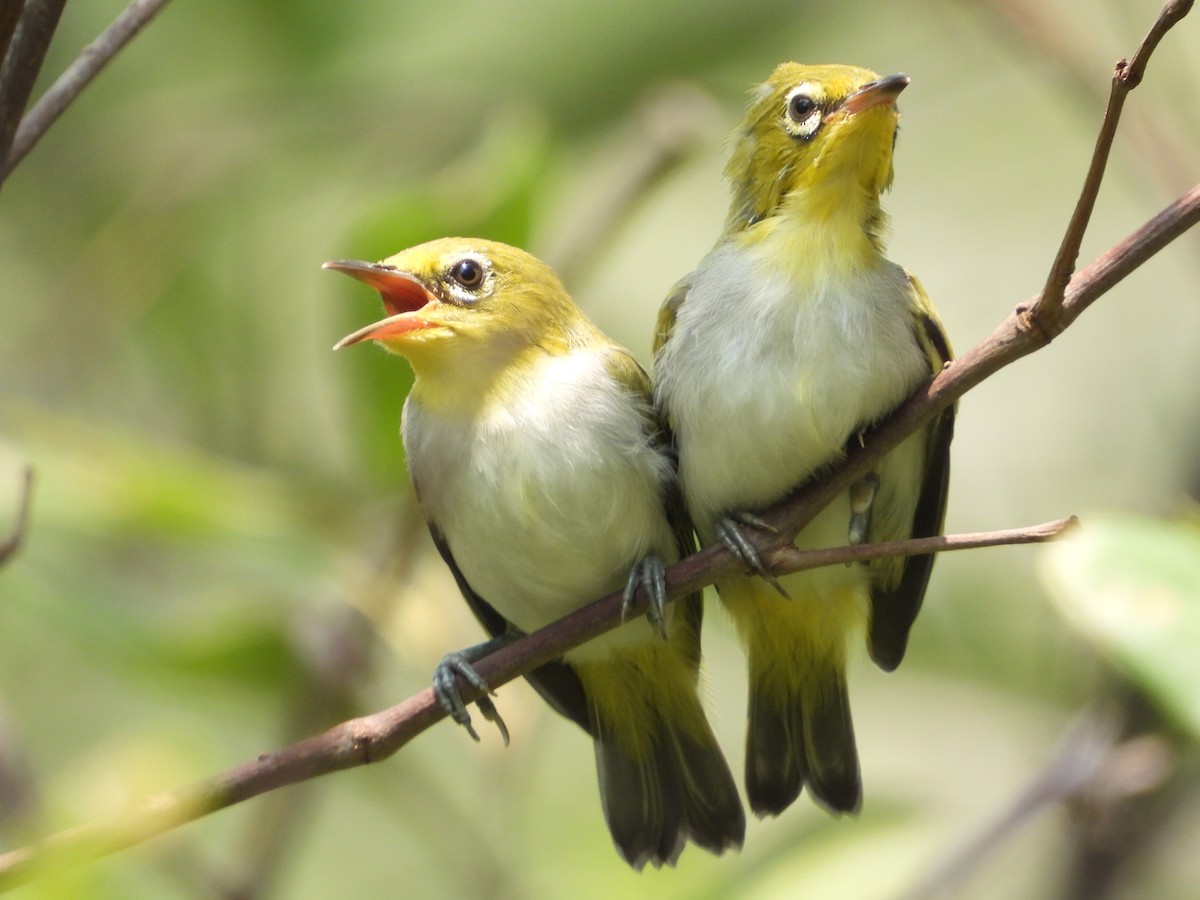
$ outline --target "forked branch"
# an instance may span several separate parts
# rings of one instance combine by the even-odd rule
[[[1070,274],[1098,185],[1087,179],[1080,205],[1087,208],[1068,229],[1060,256],[1045,291],[1018,307],[985,339],[951,364],[885,421],[876,426],[822,481],[808,483],[764,516],[778,531],[776,546],[760,547],[780,573],[874,555],[939,552],[970,545],[1049,539],[1071,523],[1067,520],[1009,535],[962,536],[807,553],[783,546],[831,501],[916,429],[998,370],[1044,346],[1116,283],[1200,220],[1200,184],[1071,278]],[[392,708],[340,724],[327,731],[170,794],[150,800],[115,822],[72,829],[0,856],[0,891],[33,878],[38,867],[53,863],[80,862],[123,849],[183,823],[282,786],[384,759],[444,716],[429,688]],[[622,596],[617,591],[477,662],[476,669],[495,688],[617,626],[621,620]],[[667,572],[668,593],[673,598],[699,589],[738,571],[738,564],[717,544],[673,565]],[[1189,10],[1191,2],[1171,2],[1166,7],[1131,63],[1118,66],[1122,95],[1137,84],[1149,56],[1165,32]],[[1111,142],[1101,135],[1092,167],[1101,175]],[[476,700],[480,693],[468,685],[459,685],[465,700]],[[645,612],[640,594],[636,613]]]

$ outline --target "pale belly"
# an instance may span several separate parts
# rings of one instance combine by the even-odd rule
[[[580,404],[571,390],[557,388],[524,404],[510,404],[503,415],[462,423],[424,415],[418,407],[406,407],[405,436],[412,470],[427,514],[443,533],[458,567],[474,591],[521,631],[531,632],[598,598],[623,587],[631,567],[652,551],[669,563],[678,558],[673,536],[661,504],[661,482],[669,468],[641,436],[641,416],[625,401]],[[573,660],[593,658],[625,644],[656,639],[644,619],[638,619],[570,654]]]
[[[667,408],[679,447],[680,480],[691,513],[704,542],[712,540],[715,521],[733,511],[760,511],[840,457],[847,442],[860,429],[899,404],[928,374],[928,364],[911,331],[911,320],[899,294],[907,285],[903,272],[893,265],[835,288],[815,284],[810,295],[799,295],[796,286],[731,275],[721,260],[697,272],[697,281],[679,313],[672,339],[658,361],[659,397]],[[721,285],[760,283],[759,294],[742,296]],[[846,542],[847,513],[840,530],[830,529],[833,545]]]

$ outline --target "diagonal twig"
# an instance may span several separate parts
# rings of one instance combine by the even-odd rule
[[[42,866],[88,861],[130,847],[189,821],[287,785],[385,759],[446,715],[428,689],[389,709],[342,723],[328,730],[183,789],[151,799],[114,822],[73,828],[0,856],[0,892],[30,880]],[[479,661],[477,669],[496,687],[560,655],[567,649],[615,627],[622,619],[623,593],[617,592],[572,614]],[[1023,543],[1053,539],[1073,524],[1072,518],[1023,529],[853,547],[856,559],[895,553],[928,553],[932,548],[929,541],[937,540],[942,551],[1008,543]],[[789,553],[779,568],[781,572],[819,567],[832,561],[826,551],[802,552]],[[478,698],[478,689],[463,688],[463,698],[469,701]],[[640,596],[633,615],[644,614],[646,605]],[[732,572],[738,564],[728,558],[722,570]],[[683,589],[672,586],[672,595]]]
[[[66,0],[25,0],[24,7],[17,22],[0,69],[0,160],[7,160],[20,118],[23,114],[39,74]],[[4,176],[0,172],[0,184]]]
[[[842,547],[802,550],[791,544],[780,545],[764,554],[764,560],[776,574],[823,566],[847,564],[885,557],[901,557],[932,554],[948,551],[1043,542],[1060,536],[1078,525],[1077,517],[1073,516],[1029,527],[968,534],[944,535],[869,544],[847,545]]]
[[[4,60],[8,50],[22,10],[22,0],[9,0],[9,2],[0,3],[0,61]]]
[[[1087,790],[1099,776],[1117,747],[1119,725],[1112,716],[1099,712],[1093,712],[1082,717],[1067,731],[1054,754],[1043,769],[1014,800],[938,865],[902,894],[900,900],[928,900],[960,890],[967,878],[995,848],[1048,806],[1074,797]]]
[[[120,850],[196,818],[288,784],[384,759],[446,715],[427,689],[392,708],[342,723],[327,731],[178,791],[153,799],[116,822],[73,828],[0,856],[0,891],[33,878],[37,868],[53,861],[80,862]],[[953,362],[876,428],[819,482],[808,483],[763,517],[778,529],[777,542],[790,541],[817,513],[913,431],[996,371],[1043,347],[1111,287],[1200,220],[1200,184],[1196,186],[1066,282],[1056,313],[1057,332],[1049,333],[1035,320],[1042,294],[1021,304],[984,340]],[[613,593],[478,661],[475,668],[492,687],[500,685],[617,626],[623,619],[622,592]],[[715,544],[676,564],[667,571],[668,595],[674,599],[738,572],[739,566],[721,546]],[[769,553],[781,553],[780,572],[798,570],[799,560],[791,551],[762,548]],[[1134,60],[1142,66],[1162,33],[1153,31]],[[481,692],[469,685],[459,685],[465,701],[477,700]],[[886,552],[930,553],[930,546],[916,549],[889,547]],[[633,614],[645,613],[645,602],[639,593]],[[828,564],[827,558],[807,560],[810,566]],[[1175,3],[1167,8],[1186,10],[1190,3]]]
[[[1095,41],[1080,19],[1043,0],[983,0],[968,5],[986,12],[1008,32],[1015,48],[1058,80],[1064,90],[1074,95],[1076,106],[1082,110],[1091,110],[1096,102],[1106,104],[1105,86],[1096,82],[1093,62]],[[1151,108],[1123,111],[1124,132],[1123,139],[1131,147],[1126,159],[1135,163],[1146,177],[1156,180],[1172,194],[1190,180],[1192,148],[1177,130],[1166,127],[1160,114]]]
[[[73,828],[0,856],[0,891],[28,881],[49,858],[80,862],[117,852],[195,819],[275,789],[326,774],[383,760],[445,716],[429,688],[386,710],[344,722],[327,731],[173,793],[154,798],[115,822]],[[1041,332],[1022,324],[1029,307],[1023,303],[985,340],[952,363],[886,421],[871,431],[823,481],[809,484],[763,517],[782,532],[797,530],[918,427],[996,371],[1049,342]],[[1068,287],[1064,308],[1072,320],[1107,290],[1200,219],[1200,184],[1075,276]],[[618,626],[622,619],[623,593],[615,592],[476,662],[476,670],[495,688]],[[737,572],[740,566],[718,543],[668,568],[668,595],[675,599]],[[459,688],[467,703],[479,698],[479,690],[466,683]],[[645,613],[644,601],[639,593],[632,615]]]
[[[4,162],[0,169],[0,182],[10,174],[66,109],[125,45],[144,28],[169,0],[134,0],[99,37],[89,44],[21,119],[7,154],[0,157]]]
[[[429,688],[390,709],[342,723],[327,731],[173,793],[154,798],[116,822],[76,827],[0,856],[0,891],[28,881],[49,860],[80,862],[122,850],[192,820],[278,788],[322,775],[383,760],[445,716]],[[983,342],[946,367],[939,376],[866,437],[823,482],[812,483],[764,517],[782,530],[802,524],[923,423],[995,371],[1048,343],[1046,336],[1020,323],[1028,307],[1020,306]],[[495,688],[618,625],[622,619],[622,593],[617,591],[477,662],[476,669]],[[1198,186],[1073,278],[1067,291],[1065,307],[1074,317],[1127,274],[1200,219],[1200,190]],[[739,566],[720,545],[712,545],[667,570],[668,594],[673,598],[699,589],[739,570]],[[477,699],[480,692],[471,685],[459,685],[465,701]],[[640,593],[632,614],[645,613]]]
[[[1167,31],[1190,11],[1194,0],[1168,0],[1131,60],[1120,59],[1115,66],[1108,103],[1082,190],[1034,312],[1033,324],[1053,339],[1066,327],[1062,319],[1062,306],[1066,289],[1077,260],[1079,252],[1101,185],[1125,101],[1129,93],[1141,83],[1149,58]]]
[[[19,550],[24,540],[27,531],[32,501],[34,474],[32,468],[25,467],[22,477],[23,482],[21,488],[16,517],[10,534],[0,542],[0,566],[6,564]]]

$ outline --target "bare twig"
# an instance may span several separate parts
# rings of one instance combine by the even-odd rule
[[[691,150],[719,127],[715,100],[692,85],[669,83],[658,86],[642,100],[613,140],[606,157],[614,160],[611,177],[605,181],[605,192],[592,203],[584,204],[579,218],[566,218],[548,238],[548,246],[539,254],[551,264],[567,284],[575,281],[617,232],[619,227],[658,184],[686,158]]]
[[[1064,804],[1078,817],[1087,818],[1095,827],[1103,829],[1102,822],[1111,826],[1113,808],[1153,791],[1162,790],[1173,768],[1173,756],[1162,734],[1130,728],[1128,702],[1122,706],[1112,704],[1083,713],[1070,725],[1048,763],[1018,795],[900,896],[902,900],[929,900],[944,896],[959,896],[966,881],[1000,846],[1051,805]],[[1128,834],[1125,842],[1109,850],[1123,859],[1130,849]],[[1069,892],[1063,896],[1098,897],[1096,884],[1090,890]]]
[[[116,822],[74,828],[0,856],[0,891],[27,881],[49,858],[81,862],[122,850],[192,820],[275,789],[323,775],[385,759],[445,715],[429,688],[390,709],[342,723],[327,731],[175,792],[150,800]],[[810,484],[763,517],[780,529],[780,538],[795,534],[806,522],[916,428],[997,370],[1046,344],[1047,337],[1023,324],[1029,305],[1021,305],[984,341],[961,357],[877,428],[823,481]],[[1200,219],[1200,185],[1075,276],[1069,285],[1064,306],[1071,322],[1102,293]],[[621,620],[622,595],[617,591],[477,662],[476,668],[489,684],[497,687],[616,626]],[[667,574],[668,594],[674,598],[738,572],[738,565],[720,545],[711,546],[669,568]],[[479,691],[468,685],[459,685],[465,700],[477,699]],[[798,560],[793,558],[785,571],[793,571]],[[640,596],[635,613],[645,612]],[[811,565],[825,564],[827,557],[811,561]],[[910,552],[930,552],[927,546]]]
[[[31,507],[34,476],[32,468],[25,467],[22,477],[23,481],[15,520],[9,535],[0,544],[0,567],[19,551],[27,531]]]
[[[331,729],[176,792],[151,799],[115,822],[77,827],[0,856],[0,892],[31,879],[37,868],[51,861],[81,862],[122,850],[192,820],[278,788],[306,781],[321,775],[384,760],[444,716],[430,688],[389,709],[342,723]],[[560,655],[570,648],[615,627],[622,620],[622,594],[618,592],[579,610],[478,662],[477,669],[496,687]],[[864,559],[897,553],[908,554],[1051,539],[1073,523],[1071,518],[1025,529],[853,547],[853,558]],[[822,566],[834,561],[826,551],[805,552],[784,552],[780,573]],[[737,565],[728,558],[703,577],[709,583],[718,572],[731,573]],[[478,690],[463,688],[464,699],[476,699]],[[682,588],[670,579],[672,595],[695,587]],[[644,601],[639,603],[634,615],[645,613]]]
[[[1091,110],[1095,101],[1105,102],[1105,92],[1094,76],[1094,51],[1089,53],[1089,32],[1078,17],[1064,13],[1058,5],[1036,0],[986,0],[982,4],[971,2],[971,10],[987,10],[1015,38],[1014,44],[1040,65],[1056,75],[1065,88],[1075,94],[1077,108]],[[1189,181],[1192,170],[1192,148],[1177,131],[1167,127],[1160,112],[1145,107],[1123,112],[1124,129],[1123,140],[1132,148],[1125,158],[1136,164],[1147,178],[1154,179],[1172,194]]]
[[[765,554],[765,560],[777,575],[821,566],[845,564],[883,557],[894,557],[922,555],[947,551],[1043,542],[1059,537],[1067,530],[1078,525],[1078,519],[1073,516],[1031,527],[967,534],[937,536],[864,545],[850,545],[834,548],[807,550],[800,550],[790,543],[776,547]]]
[[[790,541],[815,515],[857,479],[867,474],[883,455],[930,418],[945,409],[973,387],[1006,366],[1048,344],[1050,337],[1032,323],[1039,297],[1035,296],[1022,303],[986,338],[949,365],[886,420],[867,433],[861,445],[852,445],[842,463],[819,482],[806,484],[763,518],[777,530],[772,542]],[[1200,222],[1200,183],[1075,275],[1068,286],[1062,309],[1062,328],[1071,324],[1088,306],[1182,233]],[[673,570],[679,570],[683,584],[693,590],[700,574],[726,556],[714,545],[678,564]]]
[[[383,712],[341,723],[327,731],[178,791],[153,799],[114,823],[77,827],[0,856],[0,891],[30,879],[36,867],[50,860],[78,862],[108,854],[140,842],[180,824],[269,791],[328,773],[383,760],[445,715],[428,689]],[[1200,219],[1200,188],[1199,184],[1067,282],[1055,314],[1055,332],[1040,327],[1041,295],[1021,304],[986,339],[953,362],[874,430],[819,482],[808,483],[763,517],[778,529],[775,543],[787,543],[823,508],[911,433],[993,373],[1047,344],[1105,292]],[[477,662],[476,668],[491,686],[498,686],[617,626],[622,619],[622,597],[619,591],[589,605]],[[671,567],[667,573],[668,594],[674,599],[738,572],[738,565],[722,546],[713,545]],[[799,569],[799,551],[784,550],[780,572]],[[480,691],[466,684],[459,686],[465,701],[477,699]],[[1135,58],[1142,66],[1153,43],[1148,40]],[[810,558],[804,561],[807,568],[828,563],[828,557]],[[910,544],[902,552],[930,553],[928,544],[915,551]],[[645,612],[644,600],[639,595],[636,613]],[[1189,4],[1172,4],[1185,12]],[[953,549],[953,539],[941,549]]]
[[[14,723],[4,707],[0,705],[0,833],[9,836],[25,832],[34,822],[41,806],[37,780],[30,763],[30,756]]]
[[[1168,30],[1186,15],[1193,5],[1193,0],[1168,0],[1158,17],[1131,60],[1122,59],[1116,64],[1108,103],[1082,190],[1042,292],[1034,322],[1035,326],[1044,330],[1051,340],[1067,326],[1062,320],[1062,303],[1100,188],[1126,97],[1141,81],[1150,56]]]
[[[86,47],[21,120],[0,173],[0,182],[9,175],[64,111],[67,107],[128,42],[141,31],[169,0],[133,0],[102,34]]]
[[[26,0],[23,11],[18,21],[6,54],[0,67],[0,160],[7,160],[19,121],[24,112],[59,20],[66,0]],[[0,172],[0,184],[4,178]]]
[[[1076,797],[1089,790],[1114,753],[1120,725],[1109,716],[1094,713],[1085,716],[1070,728],[1046,767],[1008,806],[901,896],[903,900],[928,900],[940,896],[953,895],[984,858],[1008,837],[1016,832],[1047,806]]]
[[[8,0],[0,5],[0,61],[4,60],[11,42],[12,37],[21,13],[23,4],[22,0]]]

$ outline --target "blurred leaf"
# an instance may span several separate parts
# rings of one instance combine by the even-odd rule
[[[1172,720],[1187,728],[1200,740],[1200,621],[1200,530],[1196,526],[1129,516],[1090,520],[1071,538],[1044,549],[1041,571],[1053,601],[1066,619],[1152,697]]]
[[[0,423],[36,464],[38,483],[36,511],[41,524],[73,531],[168,545],[175,541],[189,547],[230,544],[252,550],[255,559],[262,560],[264,544],[284,550],[289,542],[309,543],[314,537],[311,526],[330,523],[321,493],[278,471],[253,466],[134,430],[123,430],[110,423],[94,423],[30,406],[0,404]],[[308,558],[311,546],[287,561],[289,565]]]
[[[352,243],[366,258],[381,259],[409,246],[447,235],[488,238],[523,247],[528,241],[534,209],[545,188],[545,179],[554,152],[544,119],[533,110],[512,105],[492,114],[482,125],[478,141],[431,176],[401,192],[389,191],[385,202],[364,217],[352,233]]]
[[[335,552],[337,523],[335,504],[296,479],[114,428],[101,431],[77,421],[36,410],[0,407],[4,420],[39,464],[33,542],[5,587],[27,613],[53,625],[60,641],[71,640],[142,677],[169,674],[215,678],[227,683],[287,694],[303,665],[290,631],[298,610],[323,590]]]
[[[306,678],[306,668],[286,621],[271,611],[251,612],[244,606],[203,613],[198,621],[174,619],[168,624],[145,632],[126,645],[126,661],[136,672],[156,679],[165,675],[180,676],[192,683],[201,678],[217,683],[212,686],[260,689],[281,697],[285,696]]]

